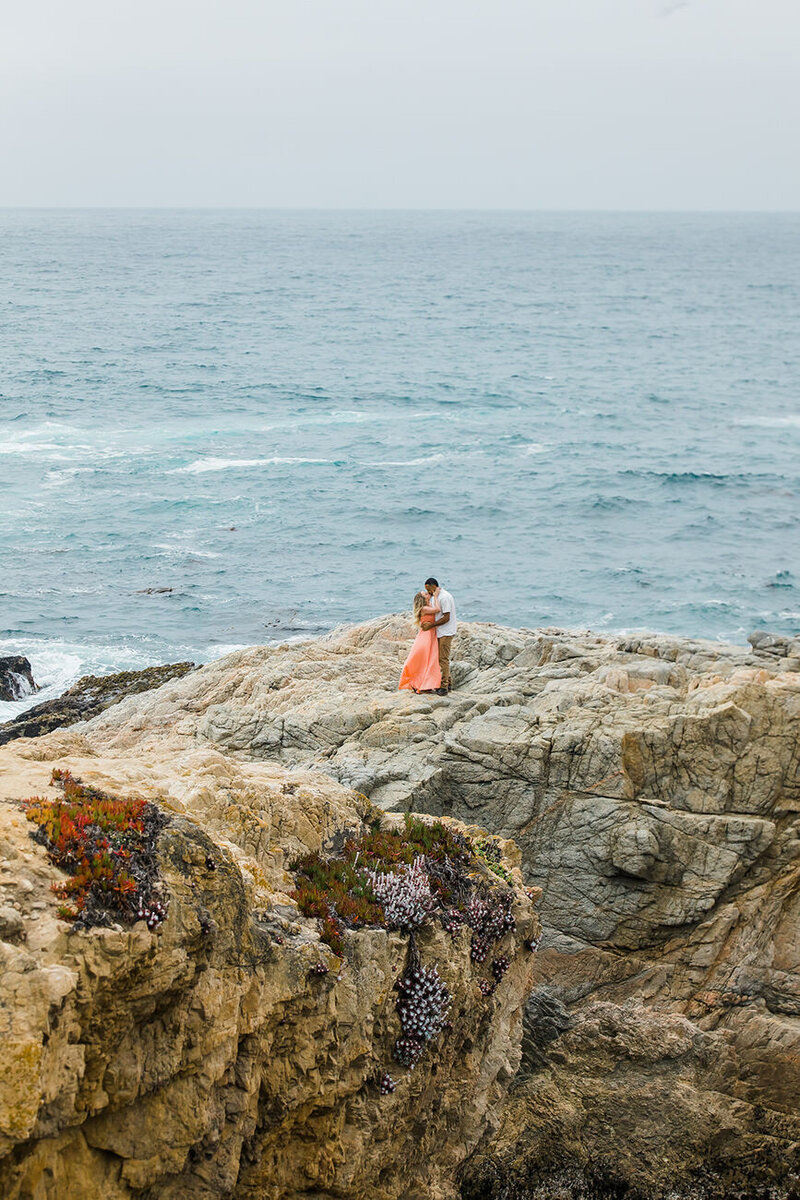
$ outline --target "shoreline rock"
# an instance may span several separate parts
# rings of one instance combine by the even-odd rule
[[[0,701],[15,701],[33,694],[39,690],[32,676],[31,664],[25,656],[17,655],[0,657]]]
[[[192,661],[154,666],[136,671],[126,671],[107,676],[84,676],[57,698],[29,708],[12,720],[0,725],[0,746],[20,737],[37,737],[59,728],[90,719],[128,696],[159,687],[173,679],[181,677],[197,667]]]

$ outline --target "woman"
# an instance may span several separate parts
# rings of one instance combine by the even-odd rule
[[[423,631],[421,624],[438,616],[441,611],[435,595],[430,596],[422,590],[415,595],[413,603],[413,615],[415,623],[420,628],[409,654],[403,666],[398,690],[407,689],[417,692],[434,691],[441,687],[441,673],[439,662],[437,634],[434,627]]]

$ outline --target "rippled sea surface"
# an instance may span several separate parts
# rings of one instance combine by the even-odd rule
[[[340,622],[408,608],[415,588],[430,573],[448,584],[464,617],[512,624],[655,630],[742,641],[754,627],[786,632],[800,629],[800,217],[793,215],[679,215],[5,210],[0,216],[0,653],[27,653],[40,680],[54,693],[84,671],[107,671],[178,658],[206,660],[230,647],[322,631]],[[0,704],[0,720],[20,706]]]

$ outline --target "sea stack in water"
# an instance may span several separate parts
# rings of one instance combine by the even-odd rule
[[[20,655],[0,657],[0,701],[13,701],[25,698],[39,690],[33,679],[31,665],[26,657]]]

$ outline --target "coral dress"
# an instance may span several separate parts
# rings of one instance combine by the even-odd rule
[[[441,685],[441,672],[439,664],[437,631],[433,628],[429,630],[420,629],[402,669],[398,690],[407,689],[417,691],[437,690]],[[441,609],[426,606],[422,611],[422,620],[438,615]]]

